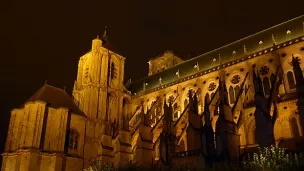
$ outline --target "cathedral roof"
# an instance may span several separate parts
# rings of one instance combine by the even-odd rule
[[[50,105],[50,107],[58,108],[59,107],[63,107],[67,108],[71,110],[76,114],[86,117],[84,114],[77,106],[73,101],[71,97],[63,90],[59,88],[46,84],[40,88],[35,94],[28,99],[25,103],[32,101],[41,101],[45,102]]]
[[[275,26],[247,37],[214,50],[198,56],[160,72],[141,79],[136,81],[132,83],[128,89],[134,95],[138,95],[144,93],[158,90],[166,85],[170,86],[170,85],[190,79],[189,77],[194,78],[198,75],[206,74],[210,72],[210,69],[215,70],[223,66],[219,64],[228,64],[228,62],[236,61],[233,63],[237,63],[243,58],[245,60],[249,59],[249,55],[252,55],[258,52],[262,52],[262,55],[266,49],[268,54],[269,50],[267,48],[273,47],[273,43],[280,44],[299,37],[304,35],[304,15],[296,18]],[[193,67],[198,64],[199,69]],[[179,74],[179,79],[176,75],[177,71]],[[143,86],[146,82],[145,92]],[[284,46],[280,46],[276,48],[280,48]],[[160,77],[161,79],[161,86],[160,83]],[[260,55],[254,55],[255,57]],[[289,45],[290,43],[286,44]]]

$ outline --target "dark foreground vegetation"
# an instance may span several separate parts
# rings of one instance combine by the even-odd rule
[[[212,168],[198,169],[193,168],[193,166],[173,166],[170,168],[166,167],[152,166],[149,168],[144,168],[139,166],[135,164],[131,164],[127,166],[119,168],[115,168],[111,165],[113,164],[103,163],[100,161],[96,161],[88,168],[83,171],[160,171],[158,170],[167,171],[194,171],[198,170],[211,171],[286,171],[304,171],[304,156],[301,152],[300,154],[294,153],[287,153],[285,149],[272,146],[272,147],[259,148],[259,151],[256,153],[250,154],[245,158],[239,164],[217,163],[213,164]]]

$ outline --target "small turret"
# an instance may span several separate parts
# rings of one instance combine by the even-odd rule
[[[92,42],[92,51],[97,50],[102,46],[102,40],[98,38],[100,37],[97,35],[97,36]]]
[[[292,63],[294,72],[297,85],[298,88],[299,86],[299,88],[304,85],[304,80],[302,70],[300,66],[300,62],[298,57],[294,57],[293,53],[292,56]],[[300,91],[303,92],[303,91],[304,90]],[[299,91],[298,93],[300,93]]]

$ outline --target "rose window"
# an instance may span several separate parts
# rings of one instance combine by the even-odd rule
[[[265,75],[269,73],[269,67],[267,66],[262,66],[259,70],[260,75]]]
[[[215,90],[216,86],[217,85],[213,82],[212,81],[209,85],[208,90],[211,91]]]
[[[235,84],[239,83],[241,79],[240,75],[235,75],[231,78],[231,82],[234,84]]]

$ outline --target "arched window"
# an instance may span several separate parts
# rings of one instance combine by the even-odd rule
[[[210,102],[210,98],[209,93],[206,93],[206,98],[205,98],[207,101],[208,104]]]
[[[77,149],[78,145],[78,139],[79,135],[77,131],[74,129],[70,129],[69,142],[69,148],[72,149]]]
[[[235,99],[238,95],[240,90],[240,87],[237,85],[235,88]]]
[[[293,138],[294,137],[298,137],[299,135],[299,130],[297,122],[297,119],[294,117],[293,116],[290,122],[290,125]]]
[[[289,71],[287,73],[287,79],[289,84],[289,88],[292,89],[296,88],[296,86],[295,81],[293,76],[293,72]]]
[[[234,90],[232,86],[230,86],[229,90],[229,94],[230,104],[234,104],[235,100]]]
[[[270,78],[271,84],[271,87],[275,86],[273,85],[272,84],[276,84],[274,82],[276,78],[274,74],[271,74]]]
[[[270,86],[268,77],[264,77],[263,82],[264,89],[264,93],[266,96],[270,94]]]

